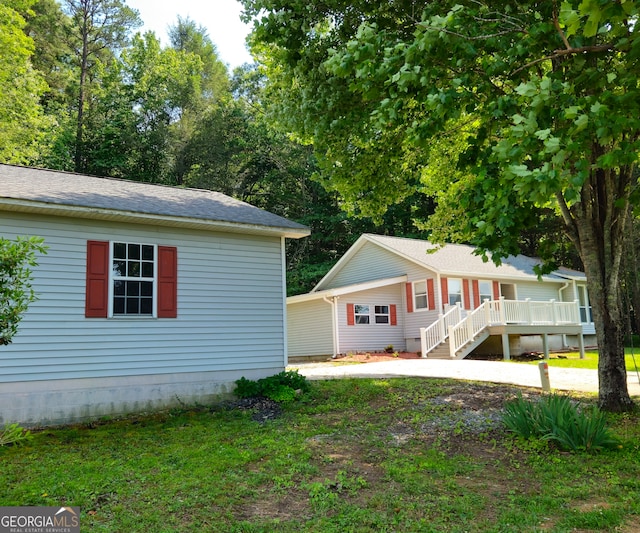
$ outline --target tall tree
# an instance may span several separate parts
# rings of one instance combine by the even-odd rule
[[[26,22],[24,16],[28,13],[32,2],[28,0],[6,0],[0,4],[0,158],[1,162],[22,164],[34,162],[44,145],[44,136],[52,121],[44,114],[39,97],[46,92],[47,86],[43,76],[33,68],[31,60],[34,50],[33,40],[24,33]]]
[[[83,149],[85,126],[85,116],[90,76],[100,64],[106,64],[114,54],[127,44],[130,32],[141,25],[138,12],[126,6],[122,0],[64,0],[64,8],[72,20],[69,38],[69,43],[74,53],[78,70],[77,90],[76,129],[74,164],[76,172],[86,171]]]
[[[599,404],[607,410],[622,411],[633,407],[627,388],[623,338],[625,321],[620,297],[621,261],[628,237],[625,231],[630,202],[638,202],[633,171],[640,149],[640,61],[639,3],[635,1],[491,2],[468,0],[423,3],[410,0],[394,0],[381,7],[364,1],[293,2],[280,0],[243,0],[248,18],[258,17],[253,36],[256,53],[262,53],[278,96],[281,120],[315,142],[332,185],[363,213],[380,214],[390,204],[408,196],[421,183],[420,170],[429,165],[430,141],[461,121],[478,121],[466,137],[467,148],[451,163],[468,169],[469,180],[458,182],[457,202],[471,242],[497,260],[520,250],[519,236],[538,222],[540,213],[553,208],[563,219],[565,232],[577,249],[585,269],[599,344]]]

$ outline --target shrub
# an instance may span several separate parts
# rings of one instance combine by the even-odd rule
[[[0,432],[0,446],[4,446],[10,444],[19,444],[27,440],[31,440],[33,436],[30,431],[24,429],[16,423],[6,425]]]
[[[582,408],[568,397],[553,394],[544,396],[536,402],[525,400],[520,395],[514,400],[505,404],[502,420],[509,430],[525,439],[539,438],[553,443],[563,450],[596,452],[606,448],[619,447],[619,441],[608,428],[605,414],[596,407],[588,408]]]
[[[284,402],[293,401],[296,396],[296,391],[308,392],[309,388],[309,383],[305,376],[301,375],[296,371],[283,371],[281,373],[255,381],[249,380],[243,377],[235,382],[236,386],[235,394],[240,398],[266,397],[275,401]]]

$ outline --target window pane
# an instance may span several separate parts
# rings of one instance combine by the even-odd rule
[[[113,257],[119,259],[126,259],[126,245],[123,243],[114,243],[113,246]]]
[[[125,304],[125,298],[123,297],[116,297],[113,301],[113,313],[116,314],[124,314]]]
[[[480,303],[484,302],[486,299],[491,300],[493,299],[492,288],[492,283],[489,281],[479,281],[479,291]]]
[[[113,262],[113,275],[116,276],[125,276],[126,274],[126,262],[122,260],[117,260]]]
[[[428,305],[427,302],[427,285],[425,280],[420,282],[414,282],[414,291],[415,307],[418,309],[426,309]]]
[[[356,321],[355,319],[356,324],[368,324],[370,323],[369,316],[367,315],[358,315],[355,317]]]
[[[354,309],[356,314],[369,314],[369,306],[367,305],[363,305],[355,304]]]
[[[143,245],[142,248],[142,258],[143,260],[152,261],[154,260],[154,247],[150,245]]]
[[[140,293],[142,296],[146,296],[148,297],[152,296],[153,292],[153,283],[151,282],[141,282],[141,289]]]
[[[141,306],[140,310],[141,314],[152,314],[152,298],[142,298],[141,301]]]
[[[126,292],[127,296],[139,296],[140,292],[140,284],[141,283],[137,282],[128,281],[127,284],[127,288]]]
[[[375,319],[375,323],[378,324],[388,324],[389,322],[389,316],[385,315],[376,315]]]
[[[142,277],[149,277],[149,278],[153,277],[153,263],[151,262],[143,262],[142,265]]]
[[[114,295],[117,296],[124,296],[125,294],[125,282],[123,281],[114,281]]]
[[[136,244],[129,244],[128,247],[128,259],[140,259],[140,245]]]
[[[128,298],[126,301],[126,314],[139,314],[139,300],[136,298]]]
[[[388,306],[375,306],[375,313],[378,314],[387,314],[389,313],[389,309]]]
[[[132,277],[140,277],[140,264],[139,262],[135,262],[129,261],[127,265],[127,276]]]
[[[427,300],[427,296],[425,295],[421,295],[423,296],[416,296],[415,301],[416,308],[421,309],[426,309],[428,305]]]

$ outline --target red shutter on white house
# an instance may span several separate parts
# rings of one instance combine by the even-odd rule
[[[347,326],[351,326],[355,325],[355,315],[354,304],[350,303],[348,303],[346,307],[347,311]]]
[[[493,283],[493,294],[494,300],[499,300],[500,298],[500,287],[499,282],[495,281]]]
[[[157,314],[158,318],[177,318],[177,247],[158,246],[158,291]]]
[[[407,313],[411,313],[414,311],[413,304],[413,286],[411,282],[409,282],[405,284],[406,296],[406,301]]]
[[[108,311],[108,297],[109,259],[109,242],[105,241],[87,241],[86,285],[85,302],[85,317],[90,318],[106,318]]]
[[[390,322],[391,326],[397,326],[397,309],[395,304],[391,304],[390,307]]]
[[[480,299],[479,284],[478,280],[473,280],[472,283],[472,287],[474,304],[474,308],[475,308],[479,307],[482,302],[480,302]]]
[[[443,277],[441,279],[442,305],[443,307],[449,303],[448,285],[448,281],[447,278]]]
[[[471,309],[470,293],[469,286],[469,280],[465,279],[463,279],[462,284],[463,296],[463,300],[464,308],[468,310]]]

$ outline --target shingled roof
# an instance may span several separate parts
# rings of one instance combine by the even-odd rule
[[[497,266],[490,260],[486,262],[479,256],[475,254],[473,246],[458,244],[449,244],[438,246],[424,240],[368,234],[363,234],[320,282],[313,291],[321,290],[342,268],[359,249],[367,243],[372,243],[422,266],[441,274],[448,276],[473,277],[484,277],[488,279],[521,280],[538,280],[534,267],[541,264],[541,260],[521,255],[504,258],[501,265]],[[565,281],[569,279],[586,280],[585,274],[578,271],[562,268],[542,277],[548,281]]]
[[[145,183],[119,179],[97,177],[72,173],[0,164],[0,210],[45,213],[76,217],[123,221],[251,233],[281,235],[294,238],[304,237],[310,233],[307,227],[218,192]]]

